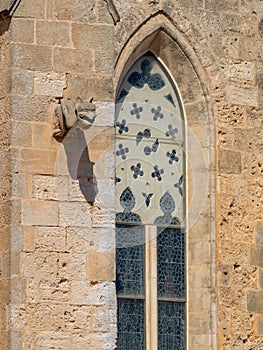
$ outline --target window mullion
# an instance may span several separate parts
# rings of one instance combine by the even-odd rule
[[[157,317],[158,313],[157,290],[157,230],[156,226],[146,225],[145,230],[146,245],[145,254],[146,254],[145,261],[146,267],[145,265],[146,275],[145,279],[146,313],[146,350],[158,350],[158,321]]]

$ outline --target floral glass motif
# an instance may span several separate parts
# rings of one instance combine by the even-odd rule
[[[118,304],[118,331],[117,350],[150,350],[146,343],[147,324],[145,291],[149,288],[146,273],[147,264],[146,259],[145,233],[148,225],[156,225],[157,259],[156,263],[157,277],[155,284],[157,290],[158,316],[158,350],[185,350],[185,246],[183,181],[184,167],[184,127],[183,112],[180,99],[174,83],[165,69],[152,53],[148,52],[135,61],[124,78],[119,89],[116,108],[116,195],[117,199],[116,230],[116,284]]]
[[[143,139],[144,138],[149,138],[151,137],[151,133],[150,129],[145,129],[142,133],[141,131],[137,133],[136,138],[136,144],[138,147],[138,145]]]
[[[169,137],[171,137],[173,140],[176,139],[176,135],[178,132],[178,128],[173,128],[172,125],[169,124],[168,127],[168,131],[166,132],[166,136]]]
[[[169,164],[173,164],[173,162],[178,162],[179,160],[178,156],[176,155],[176,151],[174,148],[171,152],[167,152],[166,154],[169,159]]]
[[[152,108],[151,111],[153,114],[153,120],[156,121],[160,118],[161,119],[165,118],[164,117],[163,113],[161,113],[161,107],[159,106],[156,108]]]
[[[118,148],[120,149],[116,151],[116,155],[118,156],[122,156],[121,157],[124,161],[126,158],[126,153],[130,152],[129,151],[129,148],[127,147],[125,147],[121,144],[119,144]]]
[[[143,88],[145,84],[149,84],[148,85],[150,89],[155,91],[159,90],[165,86],[165,82],[160,74],[158,73],[153,74],[151,73],[152,69],[152,65],[148,59],[144,59],[141,63],[140,65],[141,71],[141,73],[140,73],[136,71],[131,73],[129,77],[128,78],[128,82],[133,86],[139,89]]]
[[[126,121],[124,118],[121,123],[117,122],[116,125],[119,129],[119,131],[118,129],[119,134],[123,134],[123,132],[128,132],[129,130],[128,126],[126,125]]]
[[[133,172],[133,176],[136,180],[139,176],[143,176],[144,174],[144,173],[141,169],[141,165],[139,162],[136,166],[132,165],[131,168],[131,169]]]
[[[131,115],[136,115],[134,116],[138,119],[140,119],[141,115],[140,114],[143,110],[143,108],[142,107],[138,107],[136,103],[134,103],[133,106],[133,108],[130,112]]]

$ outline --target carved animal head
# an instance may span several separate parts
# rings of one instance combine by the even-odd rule
[[[93,98],[92,98],[88,101],[84,101],[79,96],[76,100],[76,112],[77,122],[76,127],[80,128],[85,129],[89,128],[94,121],[96,117],[96,105],[92,102]]]
[[[70,100],[62,100],[60,104],[56,107],[54,114],[54,127],[53,136],[58,139],[63,138],[68,131],[75,128],[87,129],[94,123],[96,116],[96,104],[92,103],[93,97],[88,101],[82,100],[79,96],[76,101]]]

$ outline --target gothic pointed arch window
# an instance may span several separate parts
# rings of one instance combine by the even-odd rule
[[[155,55],[149,51],[135,61],[121,82],[117,95],[115,127],[116,153],[116,269],[117,273],[116,282],[118,305],[118,329],[117,350],[181,350],[186,349],[185,329],[186,321],[185,237],[185,191],[184,187],[185,169],[185,127],[183,109],[178,90],[168,71]]]

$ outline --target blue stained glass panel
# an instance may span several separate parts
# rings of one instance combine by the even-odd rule
[[[185,348],[184,334],[185,314],[185,307],[184,303],[171,302],[165,301],[159,301],[158,304],[158,350],[184,350]]]
[[[117,292],[118,296],[144,296],[144,234],[142,226],[121,225],[117,225],[116,232],[116,242],[117,246],[116,253],[116,259],[117,263],[116,268],[117,277],[116,284]]]
[[[118,299],[118,331],[117,350],[145,350],[144,331],[145,323],[144,300],[128,299]]]
[[[184,298],[185,294],[184,267],[184,231],[179,229],[167,228],[158,228],[157,248],[158,264],[157,270],[158,272],[158,297],[173,298]]]

